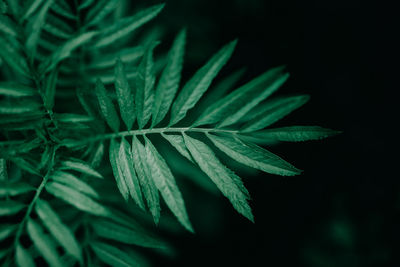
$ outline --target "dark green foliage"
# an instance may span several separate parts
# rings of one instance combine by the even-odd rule
[[[289,78],[283,67],[277,67],[262,74],[237,89],[231,90],[243,74],[243,68],[229,75],[214,87],[213,82],[232,55],[237,44],[235,40],[222,47],[180,88],[185,51],[187,30],[183,29],[178,33],[167,54],[165,65],[156,55],[158,42],[150,38],[131,47],[124,47],[136,30],[158,15],[164,5],[149,6],[131,16],[122,17],[117,9],[123,0],[91,1],[38,0],[22,1],[2,2],[0,18],[0,72],[5,81],[0,81],[0,241],[6,244],[0,252],[0,264],[7,266],[35,266],[44,262],[51,266],[141,266],[149,263],[134,249],[138,246],[168,252],[172,247],[157,236],[155,226],[142,227],[140,223],[149,223],[149,215],[159,225],[163,202],[186,230],[194,232],[184,201],[181,184],[174,178],[174,172],[160,147],[167,143],[188,161],[189,167],[200,173],[197,183],[212,191],[204,180],[209,178],[240,214],[254,222],[249,202],[250,196],[242,180],[218,158],[217,149],[244,165],[272,174],[289,176],[299,174],[299,170],[278,156],[255,144],[265,141],[302,141],[319,139],[334,135],[336,131],[314,126],[298,126],[270,129],[264,129],[301,106],[308,100],[308,96],[299,96],[267,99]],[[194,123],[185,125],[187,114],[194,112]]]

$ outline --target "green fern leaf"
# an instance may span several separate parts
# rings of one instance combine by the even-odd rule
[[[20,267],[35,267],[34,259],[33,258],[29,252],[19,244],[16,247],[15,258],[16,264]]]
[[[62,161],[60,168],[60,170],[72,170],[86,174],[93,177],[99,178],[103,178],[103,176],[98,172],[91,167],[91,166],[84,162],[77,159],[71,158],[68,160]]]
[[[222,164],[211,149],[207,145],[200,141],[190,137],[184,134],[185,143],[192,156],[203,172],[205,172],[216,185],[223,195],[228,198],[236,210],[251,221],[254,222],[254,218],[249,205],[247,201],[248,197],[246,193],[239,187],[237,181],[241,179]]]
[[[152,19],[159,14],[159,12],[164,8],[164,3],[159,5],[155,5],[145,9],[130,17],[125,18],[121,19],[114,24],[102,30],[101,35],[95,43],[93,47],[100,48],[109,45],[126,36]]]
[[[146,142],[145,148],[147,163],[151,171],[153,181],[163,197],[167,205],[177,218],[180,223],[189,231],[194,232],[193,228],[189,220],[183,199],[180,191],[176,184],[175,179],[167,164],[163,158],[158,152],[148,138],[144,137]]]
[[[92,226],[95,232],[101,237],[117,241],[122,243],[141,246],[151,248],[166,248],[166,244],[159,239],[153,236],[144,229],[140,227],[130,225],[130,226],[121,225],[107,220],[101,220],[99,219],[94,222]]]
[[[193,127],[206,124],[212,124],[220,122],[220,127],[229,125],[236,122],[250,110],[278,89],[281,84],[289,77],[282,73],[283,67],[277,67],[262,74],[256,78],[235,90],[208,107],[199,117],[192,126]]]
[[[10,184],[6,183],[0,182],[0,197],[11,196],[15,196],[27,193],[35,190],[35,188],[28,184],[23,182],[19,182]],[[1,182],[1,178],[0,180]]]
[[[143,57],[138,69],[138,76],[136,80],[136,93],[135,97],[137,116],[138,124],[140,130],[144,127],[150,118],[152,110],[152,106],[154,101],[154,86],[155,80],[154,71],[153,52],[154,48],[159,44],[157,43],[152,43],[149,47]]]
[[[36,212],[44,225],[52,235],[57,242],[71,255],[77,260],[82,263],[82,259],[81,250],[76,239],[74,235],[69,228],[65,225],[47,202],[43,200],[37,200],[35,207]]]
[[[119,150],[119,167],[121,170],[126,184],[128,188],[130,194],[133,199],[138,205],[142,209],[146,208],[145,207],[142,199],[142,195],[138,179],[135,173],[133,162],[133,157],[130,144],[122,137],[121,144]]]
[[[109,157],[113,172],[114,176],[116,180],[117,186],[124,199],[127,201],[129,197],[129,190],[127,184],[126,184],[123,172],[119,164],[119,151],[120,147],[117,142],[113,139],[110,142],[109,153]]]
[[[20,32],[19,34],[18,26],[8,17],[4,15],[0,14],[0,32],[2,32],[10,36],[14,37],[14,38],[19,36]]]
[[[139,140],[134,136],[132,142],[132,152],[134,160],[135,169],[137,173],[140,183],[142,187],[142,191],[147,202],[147,204],[153,217],[155,223],[157,224],[159,220],[160,215],[160,211],[159,194],[152,178],[152,174],[150,168],[147,163],[147,160],[145,148]]]
[[[18,97],[33,96],[37,95],[37,91],[29,86],[14,82],[0,82],[0,95],[8,96],[13,97]]]
[[[153,108],[153,115],[152,126],[157,125],[165,116],[170,108],[170,107],[178,89],[181,77],[181,73],[183,64],[183,59],[186,40],[186,30],[184,29],[177,35],[173,43],[170,51],[168,57],[167,64],[162,73],[155,92],[155,98]]]
[[[7,216],[16,214],[26,207],[26,205],[20,203],[15,201],[11,201],[0,201],[0,216]]]
[[[30,0],[26,3],[25,3],[23,12],[22,13],[21,21],[22,21],[30,17],[40,6],[44,1],[45,0]]]
[[[95,6],[91,7],[88,11],[85,21],[85,24],[87,24],[87,26],[94,25],[98,24],[104,18],[114,10],[120,2],[120,0],[102,0],[97,2]],[[86,5],[88,5],[87,2]]]
[[[170,126],[175,124],[181,120],[186,116],[187,111],[194,107],[194,106],[205,92],[208,88],[213,80],[221,69],[224,66],[231,56],[233,52],[236,45],[237,41],[235,40],[226,45],[222,48],[201,68],[197,71],[191,79],[187,82],[178,95],[172,107],[171,112],[171,119],[169,125]]]
[[[88,64],[87,67],[88,70],[96,70],[103,69],[114,66],[115,64],[115,60],[116,58],[121,60],[124,64],[129,63],[133,63],[137,60],[143,55],[145,51],[144,47],[140,46],[135,46],[137,47],[133,47],[120,50],[105,54],[101,53],[101,57],[97,57],[93,59],[93,61]]]
[[[4,224],[0,225],[0,241],[2,241],[9,237],[10,236],[14,234],[17,229],[17,225],[11,224]]]
[[[107,94],[106,90],[102,82],[101,82],[99,78],[96,82],[96,93],[101,111],[107,123],[113,131],[117,132],[119,131],[120,123],[117,113],[113,104],[111,100]]]
[[[131,252],[129,253],[122,250],[115,246],[112,246],[102,242],[94,242],[90,244],[90,245],[93,250],[100,260],[111,266],[116,267],[127,267],[140,266],[144,266],[141,259],[137,258],[135,254]]]
[[[263,171],[268,173],[286,176],[291,176],[295,175],[300,174],[301,171],[297,169],[279,157],[272,153],[264,149],[253,144],[246,144],[236,138],[221,137],[214,135],[208,134],[209,139],[222,151],[235,160],[243,164]]]
[[[86,194],[94,198],[99,198],[98,194],[90,185],[79,179],[73,175],[67,172],[61,171],[56,171],[51,174],[50,179],[59,183],[70,187],[75,189],[76,190]]]
[[[135,113],[134,98],[133,93],[127,79],[122,61],[118,59],[115,65],[115,87],[117,96],[117,100],[120,108],[120,112],[122,119],[126,125],[129,131],[131,129],[135,119],[136,111]]]
[[[19,43],[16,42],[12,44],[7,40],[0,35],[0,58],[4,60],[7,64],[10,67],[15,71],[20,74],[26,77],[30,78],[30,73],[29,68],[26,61]]]
[[[63,267],[63,263],[61,261],[56,249],[54,242],[50,238],[50,237],[45,234],[43,228],[37,223],[30,219],[27,223],[27,231],[35,246],[39,252],[51,267]]]
[[[193,162],[193,159],[190,154],[186,147],[183,137],[179,135],[169,135],[162,133],[162,135],[178,152],[187,159],[192,162]]]
[[[109,216],[109,211],[104,207],[89,197],[72,188],[62,184],[55,182],[51,182],[46,186],[46,190],[51,194],[58,198],[59,198],[70,204],[74,206],[78,209],[95,215],[102,216]]]
[[[260,139],[275,140],[289,142],[297,142],[313,140],[318,140],[336,135],[342,132],[316,126],[291,126],[289,127],[285,127],[265,130],[252,133],[249,135],[255,138]]]
[[[56,85],[58,77],[59,69],[60,68],[55,68],[49,73],[45,79],[44,88],[44,93],[43,91],[42,96],[44,103],[44,105],[47,110],[52,110],[54,106],[55,97],[56,91]]]
[[[309,100],[309,96],[306,95],[298,96],[277,99],[274,101],[270,101],[266,103],[262,107],[258,113],[241,128],[240,132],[250,132],[259,130],[267,127],[271,125],[277,121],[291,113],[291,112],[305,104]]]

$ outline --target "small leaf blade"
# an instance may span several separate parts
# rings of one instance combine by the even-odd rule
[[[35,267],[34,259],[33,258],[29,252],[19,244],[16,247],[15,261],[19,267]]]
[[[193,228],[190,222],[180,190],[176,184],[175,179],[172,173],[164,159],[158,152],[151,142],[147,137],[144,137],[146,143],[145,148],[147,163],[150,168],[152,174],[152,178],[156,186],[161,193],[167,205],[173,213],[177,218],[180,223],[190,232],[194,232]]]
[[[103,176],[97,171],[93,169],[90,165],[85,162],[72,158],[68,159],[70,160],[65,160],[61,162],[60,170],[73,170],[81,173],[86,174],[93,177],[99,178],[103,178]]]
[[[35,209],[39,217],[44,225],[49,231],[55,239],[65,250],[77,260],[82,263],[83,260],[82,257],[81,249],[74,235],[70,229],[65,225],[47,202],[43,200],[36,201]]]
[[[173,104],[171,112],[171,119],[169,124],[170,126],[175,124],[184,118],[189,110],[194,107],[194,106],[209,87],[211,83],[216,76],[229,59],[234,51],[237,41],[235,40],[226,45],[222,48],[215,54],[211,58],[206,64],[195,73],[191,79],[187,82],[178,95]]]
[[[153,115],[152,126],[157,125],[165,116],[170,108],[177,91],[179,87],[181,76],[186,39],[186,30],[184,29],[178,33],[173,43],[170,51],[168,55],[167,64],[162,73],[155,92],[155,98],[153,108]]]
[[[114,132],[118,132],[119,131],[120,123],[117,113],[113,104],[107,93],[103,83],[98,78],[97,80],[95,89],[101,111],[103,115],[103,116],[107,123]]]
[[[121,194],[126,201],[128,200],[129,196],[129,190],[125,181],[123,172],[119,165],[119,160],[118,162],[119,156],[119,147],[120,147],[115,139],[111,139],[110,143],[109,152],[109,157],[114,176],[116,180],[117,186]]]

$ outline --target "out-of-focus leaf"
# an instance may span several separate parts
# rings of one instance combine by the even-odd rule
[[[16,247],[15,257],[15,261],[18,266],[21,267],[34,267],[36,266],[33,258],[31,254],[24,248],[19,244]]]
[[[60,169],[65,170],[72,170],[76,171],[98,178],[103,178],[103,177],[100,173],[95,170],[88,164],[82,161],[76,160],[78,159],[72,159],[71,157],[71,160],[68,160],[62,161],[60,168]]]
[[[38,95],[37,90],[33,89],[33,88],[23,84],[15,82],[0,82],[0,95],[2,95],[14,97],[18,97],[33,96]]]
[[[134,103],[134,96],[131,88],[128,82],[125,71],[122,61],[118,59],[115,65],[115,83],[114,83],[116,91],[118,104],[119,104],[121,116],[129,131],[131,129],[133,124],[135,120],[136,115]]]
[[[117,113],[113,104],[111,100],[107,94],[106,90],[102,82],[101,82],[99,78],[96,82],[96,93],[101,111],[107,123],[113,131],[117,132],[119,131],[120,123]]]
[[[9,196],[15,196],[27,193],[32,191],[36,189],[30,185],[26,183],[21,182],[13,183],[8,183],[0,182],[0,197]]]
[[[90,185],[71,174],[67,172],[60,171],[56,171],[51,174],[50,179],[57,182],[68,186],[88,195],[95,198],[99,198],[99,196],[97,193]]]

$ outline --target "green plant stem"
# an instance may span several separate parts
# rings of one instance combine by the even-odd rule
[[[177,128],[157,128],[145,129],[125,131],[100,135],[96,135],[82,140],[76,141],[72,141],[72,144],[68,144],[66,141],[63,145],[70,147],[79,146],[83,144],[94,142],[107,139],[111,139],[121,137],[139,135],[153,134],[170,133],[200,132],[201,133],[224,133],[235,134],[239,132],[238,130],[226,130],[222,129],[202,128],[181,127]]]
[[[53,169],[54,165],[54,159],[57,148],[54,148],[51,160],[50,165],[38,188],[37,188],[34,196],[28,207],[26,212],[21,222],[18,227],[15,237],[14,242],[14,248],[17,245],[22,234],[24,227],[25,224],[29,218],[36,203],[48,180]]]

